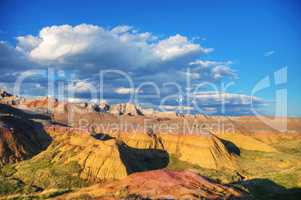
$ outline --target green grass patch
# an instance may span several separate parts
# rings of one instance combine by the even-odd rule
[[[81,167],[77,162],[73,161],[66,164],[59,164],[53,163],[48,160],[35,160],[24,163],[18,167],[18,171],[16,174],[17,177],[22,180],[28,185],[34,185],[40,187],[44,189],[53,188],[66,188],[68,189],[76,187],[82,187],[87,185],[86,181],[80,178]]]
[[[169,164],[167,167],[168,169],[175,170],[185,170],[189,169],[194,171],[203,176],[207,177],[216,182],[223,183],[229,183],[234,182],[239,180],[239,178],[234,171],[227,169],[223,169],[217,170],[204,168],[199,166],[199,165],[192,164],[188,162],[182,161],[179,159],[174,155],[170,155],[169,161],[170,160]]]
[[[0,195],[6,195],[15,193],[23,191],[23,188],[24,186],[21,181],[8,179],[6,178],[0,177]]]
[[[7,164],[0,168],[0,176],[3,177],[9,177],[13,175],[16,171],[15,167],[11,164]]]

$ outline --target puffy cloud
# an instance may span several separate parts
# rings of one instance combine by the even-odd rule
[[[103,29],[95,26],[82,24],[78,26],[73,27],[68,25],[56,26],[46,27],[42,29],[37,37],[27,36],[17,37],[18,43],[17,48],[24,51],[24,52],[28,53],[29,57],[35,60],[56,60],[64,57],[70,55],[75,55],[80,52],[86,51],[88,47],[93,45],[94,35],[104,32]],[[31,49],[23,48],[30,44],[34,44],[30,41],[41,41],[35,43],[36,45],[31,47]]]
[[[218,80],[225,77],[237,77],[235,72],[228,66],[222,65],[218,65],[220,66],[214,66],[216,67],[212,68],[212,74],[214,79],[217,80]]]
[[[132,27],[128,26],[118,26],[110,30],[98,26],[85,24],[81,24],[76,26],[65,25],[46,27],[41,30],[38,36],[34,36],[30,35],[17,37],[17,49],[27,54],[31,60],[42,62],[50,61],[63,63],[78,64],[78,62],[91,63],[97,66],[103,66],[112,67],[116,66],[133,67],[142,67],[152,65],[157,65],[167,60],[172,60],[176,58],[211,52],[213,50],[209,48],[205,48],[200,45],[189,41],[187,37],[178,34],[158,41],[157,37],[148,32],[142,32],[134,31]]]
[[[119,87],[120,88],[116,88],[114,91],[115,93],[120,94],[131,94],[140,93],[144,91],[140,89],[138,92],[137,89],[133,88]]]
[[[93,103],[98,103],[100,102],[99,99],[83,98],[72,97],[68,97],[66,100],[66,101],[74,103],[84,103],[88,102]]]
[[[201,68],[205,68],[217,66],[224,65],[230,65],[233,63],[230,61],[226,61],[222,62],[220,61],[204,60],[195,60],[195,61],[188,63],[191,65],[195,65]]]
[[[180,104],[177,100],[176,95],[175,98],[167,103],[165,102],[159,102],[159,104],[154,104],[150,107],[157,109],[155,110],[169,111],[197,113],[202,113],[210,115],[253,115],[254,110],[262,112],[261,111],[268,108],[268,106],[271,102],[266,101],[260,98],[254,96],[250,96],[243,94],[229,93],[217,91],[209,91],[205,92],[201,92],[189,95],[184,97],[185,100]]]
[[[15,48],[6,42],[4,41],[0,41],[0,70],[2,70],[6,69],[6,71],[10,71],[11,69],[15,69],[19,68],[20,69],[28,67],[29,63],[25,56],[21,53],[17,51],[16,50]]]
[[[230,67],[233,63],[230,61],[216,61],[206,60],[208,61],[200,60],[195,60],[197,61],[190,62],[189,65],[193,67],[192,69],[194,73],[199,73],[200,77],[199,78],[204,80],[211,81],[215,81],[220,80],[226,77],[235,78],[237,78],[237,75],[235,71]]]
[[[155,45],[154,45],[153,49],[156,55],[157,55],[163,60],[167,60],[182,56],[184,56],[188,54],[196,54],[201,52],[204,53],[208,53],[212,51],[213,49],[202,48],[199,44],[195,44],[188,41],[187,37],[182,36],[178,34],[174,36],[171,36],[168,38],[164,40],[159,41],[159,43]]]
[[[254,96],[250,96],[243,94],[230,93],[214,91],[210,91],[208,92],[201,92],[191,95],[191,100],[197,109],[201,109],[203,113],[204,112],[208,114],[231,114],[235,115],[246,114],[250,115],[254,114],[252,109],[261,109],[265,107],[271,103],[260,98]]]
[[[212,52],[214,48],[205,48],[194,40],[179,34],[162,38],[148,32],[140,32],[130,26],[124,25],[109,29],[98,26],[86,24],[81,24],[76,26],[67,25],[51,26],[41,29],[38,35],[25,35],[17,37],[17,45],[14,47],[4,42],[0,42],[0,81],[12,80],[23,73],[21,72],[28,69],[46,69],[45,67],[54,67],[64,69],[66,82],[73,81],[64,92],[75,92],[78,98],[86,98],[93,87],[97,92],[102,91],[105,98],[115,103],[125,101],[128,95],[137,93],[134,87],[144,82],[152,82],[157,85],[160,90],[160,98],[176,93],[176,89],[173,85],[163,86],[168,82],[176,82],[185,92],[187,76],[193,81],[189,91],[193,91],[193,87],[205,81],[214,82],[219,81],[226,77],[235,78],[237,73],[232,69],[232,61],[200,60],[202,55]],[[126,78],[117,74],[105,77],[104,89],[100,90],[98,72],[102,69],[121,69],[133,78],[134,85],[128,85]],[[213,94],[197,94],[196,101],[209,111],[218,110],[219,98]],[[248,100],[239,101],[237,95],[227,97],[228,105],[245,106]],[[47,82],[36,81],[31,84],[37,91],[47,88]],[[151,103],[159,107],[160,100],[155,98],[141,103]],[[170,107],[164,107],[172,110],[177,110],[181,108],[171,102],[166,102]],[[152,87],[145,87],[143,93],[150,94],[154,92]],[[193,111],[190,104],[181,110]],[[35,91],[28,88],[29,91]]]
[[[25,52],[29,52],[39,45],[41,41],[40,39],[31,35],[26,35],[28,36],[21,36],[17,37],[18,45],[16,48],[18,51]]]
[[[263,104],[266,103],[265,101],[257,97],[253,96],[248,96],[248,95],[232,93],[218,92],[210,91],[212,92],[202,92],[194,94],[193,93],[193,98],[194,98],[199,101],[203,101],[205,105],[206,104],[218,104],[222,103],[226,104],[249,105],[253,103],[259,104]]]
[[[95,73],[102,69],[120,69],[129,72],[133,71],[140,77],[144,77],[151,73],[151,79],[155,79],[165,73],[165,78],[160,80],[164,80],[174,74],[181,74],[184,68],[190,66],[196,67],[191,74],[195,79],[215,81],[227,77],[234,77],[235,73],[230,66],[231,62],[225,62],[194,60],[195,58],[214,50],[211,48],[205,48],[184,36],[178,34],[165,38],[159,40],[156,36],[149,32],[139,32],[130,26],[124,25],[115,27],[111,29],[106,29],[100,26],[85,24],[81,24],[76,26],[65,25],[45,27],[41,30],[37,36],[30,35],[17,37],[18,40],[16,49],[26,55],[30,61],[37,63],[41,66],[54,66],[58,68],[70,67],[80,72],[81,78],[86,79],[89,74]],[[171,74],[172,71],[176,72]],[[206,67],[211,69],[205,69]]]
[[[69,84],[67,88],[68,92],[75,93],[81,93],[90,92],[96,94],[97,92],[97,91],[94,85],[92,84],[94,83],[89,82],[86,80],[76,80]]]
[[[116,92],[114,93],[121,94],[131,94],[135,93],[135,88],[129,88],[122,87],[118,88],[114,90]]]
[[[111,32],[115,34],[120,34],[128,32],[133,28],[132,26],[124,25],[119,25],[121,26],[117,26],[112,29]]]
[[[182,106],[166,105],[160,105],[159,108],[161,110],[177,111],[190,111],[194,109],[194,107],[190,106]]]

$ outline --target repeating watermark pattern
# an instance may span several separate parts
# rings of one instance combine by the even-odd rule
[[[201,90],[205,87],[210,89],[210,94],[217,98],[222,115],[227,115],[228,89],[235,84],[233,81],[226,84],[222,83],[202,82],[198,84],[192,83],[190,74],[191,70],[188,67],[187,72],[186,80],[181,83],[177,82],[167,82],[162,85],[166,87],[171,86],[176,89],[173,93],[164,96],[162,90],[162,86],[159,86],[156,82],[148,81],[136,83],[129,73],[120,70],[108,69],[99,71],[99,85],[89,84],[84,84],[85,92],[89,94],[90,99],[93,99],[95,104],[99,105],[106,97],[104,91],[106,91],[105,80],[106,76],[118,76],[128,83],[128,87],[126,91],[128,97],[126,101],[140,106],[142,98],[144,102],[149,98],[156,98],[160,100],[157,108],[162,112],[168,112],[172,108],[176,108],[178,116],[185,116],[191,114],[201,114],[206,117],[206,111],[210,111],[210,108],[205,108],[198,103],[199,98],[205,96]],[[272,128],[282,132],[287,131],[287,89],[284,87],[287,82],[287,66],[274,72],[273,78],[276,87],[275,94],[275,111],[273,115],[267,116],[258,112],[255,102],[259,100],[255,95],[259,92],[271,87],[272,78],[267,76],[262,79],[254,86],[250,96],[250,109],[253,115]],[[28,80],[34,76],[39,76],[43,77],[47,76],[48,89],[47,96],[53,98],[57,98],[59,102],[67,102],[76,97],[76,92],[80,89],[70,81],[65,81],[66,72],[62,70],[54,70],[52,67],[47,69],[29,70],[19,75],[14,85],[14,94],[21,96],[21,89],[23,84]],[[160,130],[160,132],[171,132],[175,129],[187,133],[191,133],[198,132],[204,134],[208,134],[214,131],[212,128],[208,129],[208,125],[201,124],[199,123],[195,125],[190,125],[186,131],[184,123],[179,127],[169,127],[172,125],[160,123],[161,128],[155,128]],[[77,116],[85,113],[86,109],[81,106],[74,105],[68,111],[68,124],[72,124]],[[48,101],[48,111],[54,111],[55,101]],[[150,95],[143,92],[145,87],[152,88],[153,93]],[[173,100],[178,103],[173,106],[167,106],[166,102]],[[60,109],[56,108],[58,112],[63,113],[67,111],[62,106]],[[221,121],[217,125],[220,133],[222,124],[227,122]],[[111,130],[115,129],[120,131],[122,129],[119,124],[114,128],[110,127]],[[233,127],[228,127],[226,132],[233,132]],[[89,124],[90,129],[96,124]],[[118,92],[122,92],[126,90],[123,89]],[[105,126],[100,129],[106,129]]]
[[[286,87],[278,88],[277,87],[281,86],[285,86],[287,82],[287,67],[285,67],[275,72],[274,73],[274,82],[276,87],[275,96],[275,109],[274,116],[270,117],[266,117],[266,116],[260,114],[254,109],[253,104],[251,104],[253,113],[262,121],[266,124],[275,129],[279,131],[283,132],[287,131],[287,89]],[[269,87],[271,87],[271,79],[268,75],[266,77],[260,80],[254,87],[252,91],[252,95],[253,97],[256,93]]]

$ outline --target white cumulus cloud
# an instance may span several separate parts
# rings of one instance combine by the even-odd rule
[[[159,41],[159,43],[155,45],[154,45],[153,49],[156,55],[158,55],[162,60],[166,60],[181,56],[183,56],[189,54],[204,53],[208,53],[212,51],[213,49],[202,48],[199,44],[195,44],[189,41],[187,37],[178,34],[174,36],[172,36],[164,40]]]
[[[66,90],[67,88],[68,92],[75,93],[79,93],[92,92],[96,92],[96,88],[94,87],[93,83],[89,82],[86,80],[78,80],[74,81],[72,83],[68,84]]]
[[[81,24],[76,26],[65,25],[45,27],[41,30],[37,36],[30,35],[17,37],[17,49],[25,53],[32,60],[40,62],[44,62],[48,61],[75,64],[86,62],[92,63],[97,66],[118,66],[122,65],[128,67],[141,67],[149,65],[157,64],[164,61],[182,57],[211,52],[212,48],[204,48],[199,44],[191,42],[188,38],[179,34],[160,40],[154,35],[148,32],[142,32],[134,31],[132,27],[124,25],[115,27],[111,29],[106,29],[100,26],[85,24]]]
[[[235,105],[249,105],[253,103],[256,104],[263,104],[267,103],[263,100],[259,98],[254,96],[250,96],[243,94],[230,93],[222,92],[208,91],[210,92],[201,92],[194,94],[193,93],[193,98],[201,103],[208,104],[219,104],[221,103]]]
[[[115,93],[120,94],[133,94],[137,92],[142,92],[142,90],[138,91],[134,88],[118,87],[120,88],[116,88],[114,91]]]
[[[189,65],[193,67],[193,69],[194,73],[198,73],[200,74],[200,78],[204,79],[213,80],[220,80],[225,77],[237,78],[237,74],[236,73],[231,67],[232,63],[233,65],[232,61],[221,61],[203,60],[196,60],[194,61],[189,63]]]

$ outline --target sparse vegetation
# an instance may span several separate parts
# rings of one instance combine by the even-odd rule
[[[88,183],[79,176],[82,169],[76,161],[72,161],[65,164],[63,163],[56,163],[51,161],[56,152],[56,144],[54,143],[45,151],[44,151],[42,156],[38,156],[30,160],[23,161],[14,165],[8,164],[0,168],[0,195],[17,194],[25,194],[25,196],[12,197],[15,199],[41,199],[48,198],[59,195],[68,191],[73,188],[77,188],[87,186]],[[38,192],[46,189],[57,189],[53,193],[45,195],[29,195],[34,192]]]
[[[216,182],[221,183],[230,183],[239,180],[239,178],[235,172],[228,169],[223,169],[219,170],[209,169],[203,168],[197,165],[192,164],[184,161],[179,160],[175,155],[171,155],[170,158],[170,162],[168,166],[168,169],[177,170],[187,170],[187,169],[195,171],[200,174],[200,175],[205,176]]]
[[[31,160],[20,163],[18,167],[18,171],[15,176],[22,180],[29,185],[34,185],[40,187],[44,189],[49,188],[64,188],[68,189],[76,187],[82,187],[87,185],[85,181],[80,178],[79,176],[81,169],[78,163],[74,161],[66,164],[60,164],[54,163],[49,160],[45,159],[39,159],[35,160]]]
[[[9,177],[13,175],[16,171],[16,170],[12,164],[8,164],[4,165],[1,169],[0,167],[0,176],[5,177]]]
[[[88,200],[93,198],[97,195],[79,189],[94,183],[98,182],[100,187],[113,184],[112,180],[119,180],[114,182],[115,187],[101,191],[100,197],[110,197],[118,199],[144,199],[138,191],[144,189],[144,183],[149,182],[149,177],[138,185],[138,189],[134,191],[126,184],[118,185],[122,182],[121,178],[125,178],[129,175],[137,175],[134,173],[158,169],[159,173],[158,179],[165,176],[165,171],[176,170],[190,170],[194,172],[178,172],[180,179],[190,173],[194,175],[189,178],[194,179],[196,173],[208,178],[204,179],[199,177],[201,183],[217,186],[211,187],[200,186],[194,194],[199,198],[203,197],[199,190],[205,189],[225,197],[226,186],[220,184],[225,184],[234,190],[233,186],[242,190],[249,192],[254,199],[297,199],[300,194],[301,180],[301,145],[300,138],[287,137],[283,138],[273,135],[269,138],[258,139],[254,136],[245,134],[229,135],[223,135],[223,139],[213,136],[204,137],[193,135],[181,135],[177,138],[172,134],[158,134],[158,138],[151,130],[146,134],[137,134],[130,138],[127,133],[116,139],[110,135],[103,133],[91,135],[77,132],[77,129],[69,129],[69,127],[59,127],[60,131],[52,126],[46,133],[52,136],[51,143],[47,148],[31,157],[20,157],[21,162],[12,163],[17,160],[3,159],[4,165],[0,167],[0,195],[8,199],[48,199],[74,191],[84,191],[76,199]],[[163,179],[163,183],[171,183],[173,179]],[[11,132],[5,132],[13,139],[15,137]],[[158,171],[144,173],[145,177]],[[138,173],[136,181],[142,180]],[[129,118],[135,122],[135,118]],[[123,120],[127,120],[125,116]],[[216,190],[220,187],[220,191]]]
[[[20,181],[16,180],[9,179],[1,177],[0,178],[0,195],[5,195],[15,193],[21,192],[22,191],[24,186]]]

